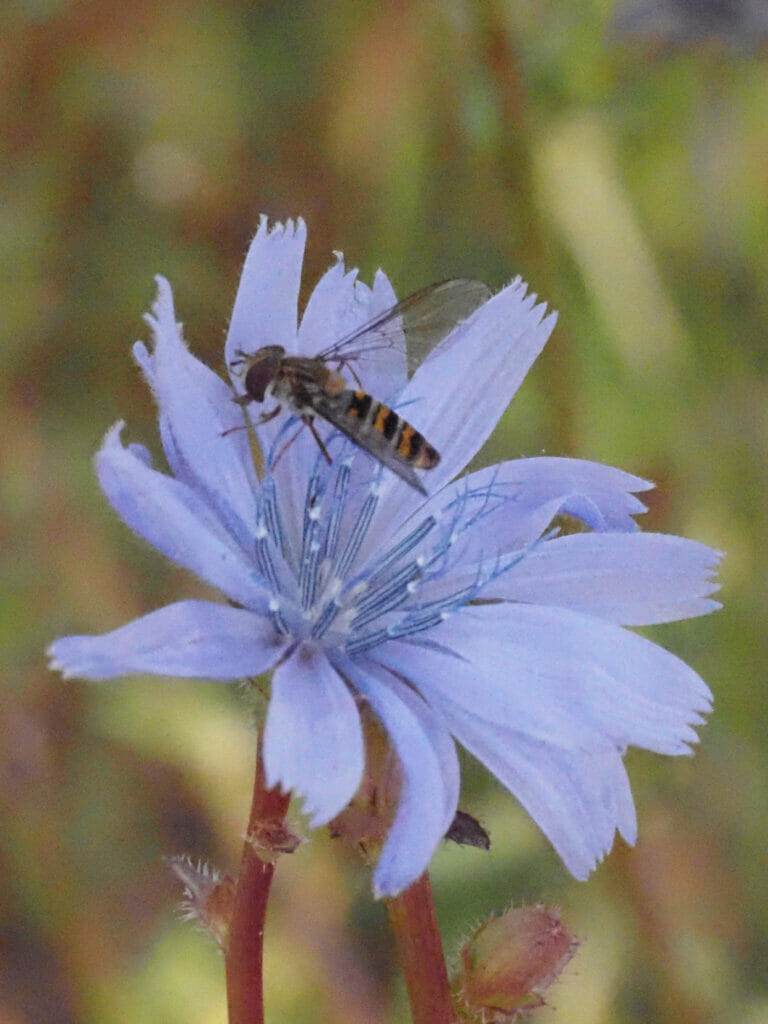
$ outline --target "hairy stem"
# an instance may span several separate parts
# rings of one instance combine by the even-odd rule
[[[271,857],[263,851],[260,857],[252,837],[266,835],[280,830],[291,796],[265,786],[264,771],[259,737],[253,796],[230,924],[226,960],[226,976],[229,1024],[264,1024],[263,989],[263,940],[267,903],[275,865],[275,856]]]

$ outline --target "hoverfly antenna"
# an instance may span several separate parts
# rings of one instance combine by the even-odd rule
[[[241,375],[238,371],[246,362],[249,357],[243,350],[237,349],[234,354],[235,358],[228,363],[227,366],[229,370],[235,373],[239,376]]]

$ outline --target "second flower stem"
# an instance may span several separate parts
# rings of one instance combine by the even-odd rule
[[[413,1024],[455,1024],[456,1017],[445,964],[429,878],[426,871],[419,879],[397,897],[387,901],[388,913],[405,979],[411,1006]]]

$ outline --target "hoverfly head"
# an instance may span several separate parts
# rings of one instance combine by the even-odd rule
[[[250,356],[243,355],[242,362],[247,366],[243,383],[247,398],[260,403],[264,401],[267,389],[279,372],[286,351],[282,347],[276,345],[263,347]]]

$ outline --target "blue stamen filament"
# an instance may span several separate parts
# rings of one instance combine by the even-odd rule
[[[317,619],[313,624],[311,632],[312,636],[317,639],[323,635],[336,618],[342,606],[335,598],[334,600],[327,602]]]
[[[290,635],[290,630],[282,614],[281,605],[279,598],[274,596],[270,599],[268,607],[270,618],[277,632],[283,635]]]
[[[420,571],[416,562],[411,562],[402,569],[383,585],[375,588],[367,593],[365,597],[358,605],[358,613],[351,625],[352,630],[356,630],[399,606],[411,597],[413,592],[410,586],[420,577]]]
[[[319,567],[322,560],[322,527],[321,523],[322,507],[321,503],[322,489],[318,474],[313,474],[308,487],[305,505],[301,560],[299,570],[299,589],[302,609],[306,612],[314,606],[317,596]]]
[[[374,580],[417,546],[431,531],[437,523],[436,517],[429,515],[414,529],[371,567],[369,576],[369,580]]]
[[[336,475],[331,512],[326,541],[326,556],[331,559],[335,559],[343,514],[345,508],[351,473],[349,461],[342,461],[339,465]]]
[[[274,480],[268,476],[263,482],[259,492],[260,504],[260,511],[270,536],[278,551],[284,553],[285,537],[283,530],[278,507],[276,490]]]
[[[262,519],[257,526],[255,537],[254,550],[255,558],[258,570],[274,593],[278,593],[280,589],[279,580],[272,555],[272,549],[266,525]]]
[[[521,561],[539,542],[521,551],[498,557],[490,565],[481,556],[475,570],[475,580],[435,600],[415,604],[403,610],[398,620],[364,635],[358,633],[362,627],[409,602],[422,583],[437,579],[447,571],[450,551],[468,528],[497,507],[489,487],[488,491],[467,492],[452,503],[452,514],[443,531],[443,536],[428,555],[422,555],[369,594],[359,603],[357,616],[352,623],[352,634],[346,646],[350,654],[368,650],[390,639],[405,639],[435,627],[456,611],[478,597],[487,584],[507,572]],[[481,498],[481,507],[470,516],[466,517],[466,506],[471,498]],[[391,552],[383,557],[379,565],[391,565],[394,560]],[[434,526],[434,522],[424,526],[425,533]]]
[[[337,565],[337,576],[344,578],[357,555],[370,526],[378,501],[378,487],[374,484],[370,489],[364,500],[359,516],[355,524],[344,551]]]

